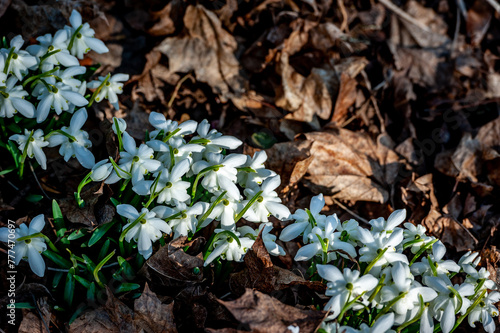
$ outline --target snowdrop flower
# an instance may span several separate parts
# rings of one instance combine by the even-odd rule
[[[495,322],[492,317],[496,317],[499,313],[498,309],[494,304],[500,301],[500,292],[492,292],[480,301],[480,303],[474,308],[473,308],[468,317],[469,325],[473,328],[475,328],[475,322],[480,321],[483,325],[485,331],[489,333],[494,333],[496,328]]]
[[[69,51],[80,59],[83,59],[84,54],[92,50],[100,54],[108,52],[109,50],[102,41],[94,37],[95,33],[93,29],[91,29],[89,24],[87,23],[82,24],[82,18],[79,12],[74,9],[69,19],[71,27],[65,25],[65,29],[70,37],[73,43],[72,45],[68,45]]]
[[[89,177],[94,181],[102,181],[109,177],[109,176],[113,170],[113,167],[112,163],[110,163],[108,159],[103,159],[105,160],[100,161],[93,166],[91,176]]]
[[[70,111],[70,103],[76,106],[84,106],[88,104],[88,102],[80,93],[73,91],[71,86],[66,86],[63,82],[59,82],[54,85],[50,85],[50,89],[44,88],[38,97],[39,103],[36,110],[37,116],[37,122],[40,123],[46,119],[49,113],[52,107],[58,115],[63,111]]]
[[[496,289],[496,283],[488,278],[490,277],[490,272],[483,266],[479,271],[471,265],[464,265],[464,270],[467,274],[465,282],[475,285],[477,285],[480,291],[487,289]]]
[[[118,129],[121,131],[120,132],[120,133],[124,133],[127,127],[127,124],[125,120],[126,119],[113,117],[112,124],[112,129],[115,134],[118,134]],[[118,128],[116,128],[116,123],[118,123]]]
[[[261,187],[257,187],[245,189],[245,194],[248,199],[253,198],[257,193],[262,192],[254,203],[247,212],[246,219],[253,222],[265,222],[268,220],[268,216],[272,215],[281,220],[285,220],[290,218],[290,211],[285,205],[281,204],[281,200],[274,190],[280,185],[281,182],[279,174],[275,176],[268,178],[264,181]],[[241,204],[246,204],[247,200]]]
[[[372,227],[372,232],[378,233],[392,231],[405,220],[406,216],[406,212],[405,208],[400,210],[397,210],[392,213],[387,220],[381,217],[380,218],[371,220],[369,223]]]
[[[287,242],[292,240],[302,234],[304,243],[308,243],[308,235],[315,225],[323,226],[326,220],[326,216],[319,214],[325,205],[323,194],[320,194],[311,198],[310,209],[299,209],[295,211],[296,212],[289,217],[296,221],[283,229],[280,236],[280,240]]]
[[[180,215],[177,218],[169,220],[168,223],[174,231],[174,239],[175,239],[181,236],[187,236],[191,233],[194,234],[198,226],[198,221],[197,216],[203,215],[207,211],[209,204],[205,202],[198,202],[189,208],[185,203],[180,202],[176,202],[174,209],[166,206],[156,206],[153,210],[160,218],[165,219],[176,215]]]
[[[197,122],[193,120],[189,120],[179,124],[175,121],[169,120],[168,121],[162,113],[155,112],[151,112],[149,117],[149,121],[156,130],[152,131],[150,134],[150,138],[156,138],[160,131],[163,131],[164,135],[167,136],[172,134],[175,132],[175,137],[180,137],[191,134],[195,131],[197,126]]]
[[[389,313],[380,317],[372,326],[368,326],[367,324],[363,323],[360,325],[360,329],[358,330],[348,326],[342,326],[338,332],[347,333],[380,333],[382,332],[387,333],[391,333],[396,331],[390,329],[394,324],[394,313]]]
[[[451,272],[460,272],[460,266],[452,260],[442,260],[446,252],[446,248],[441,241],[438,241],[432,245],[432,254],[427,257],[422,258],[421,262],[414,263],[411,268],[413,274],[426,275],[434,275],[434,269],[438,277],[439,276],[444,276]],[[433,264],[434,268],[429,265],[429,259]]]
[[[470,265],[473,269],[474,268],[478,265],[481,259],[481,257],[479,257],[479,252],[473,252],[469,251],[461,257],[458,262],[458,263],[462,268],[465,272],[465,267],[469,267]]]
[[[17,35],[10,42],[10,49],[1,49],[0,51],[4,54],[6,63],[8,67],[6,71],[8,73],[6,74],[13,73],[18,80],[22,80],[24,75],[26,75],[29,69],[34,67],[37,65],[37,61],[35,57],[31,55],[26,51],[19,49],[24,45],[24,41],[21,35]]]
[[[441,328],[444,333],[449,333],[455,324],[456,316],[457,312],[465,313],[471,302],[466,296],[470,296],[474,294],[474,286],[467,283],[460,285],[451,286],[451,282],[447,278],[443,279],[438,277],[430,276],[426,276],[424,280],[425,284],[436,290],[439,294],[432,304],[434,315],[437,320],[440,321]],[[462,297],[462,304],[460,304],[457,295],[452,291],[453,289]],[[459,304],[461,305],[459,309]]]
[[[4,74],[5,64],[5,55],[0,51],[0,86],[5,86],[8,75],[5,72]]]
[[[34,56],[40,59],[39,65],[42,71],[45,72],[53,69],[55,66],[60,64],[66,67],[79,66],[79,62],[75,57],[71,55],[67,49],[68,37],[68,32],[64,30],[60,30],[55,33],[54,37],[50,34],[38,37],[37,40],[40,44],[31,45],[27,47],[27,51]]]
[[[344,268],[343,273],[336,267],[332,265],[317,265],[318,273],[322,278],[328,281],[325,295],[332,297],[324,308],[332,312],[332,316],[328,319],[334,319],[339,315],[345,304],[354,298],[366,292],[370,291],[376,287],[378,283],[378,279],[368,273],[360,277],[360,272],[357,270],[352,271],[348,268]]]
[[[44,140],[44,134],[42,129],[38,129],[31,135],[32,131],[25,129],[25,135],[17,134],[11,136],[8,140],[16,141],[19,146],[19,150],[23,153],[27,143],[28,144],[27,151],[27,155],[30,159],[34,157],[42,169],[46,170],[47,164],[46,166],[47,160],[42,148],[48,146],[49,142]]]
[[[235,183],[237,180],[237,168],[242,166],[246,161],[246,156],[241,154],[230,154],[225,157],[220,154],[210,153],[208,156],[208,161],[198,161],[193,164],[192,169],[195,174],[198,174],[208,167],[212,167],[219,166],[214,169],[208,171],[203,174],[203,180],[201,181],[201,185],[210,192],[214,192],[219,190],[225,190],[229,196],[235,199],[239,199],[241,194]]]
[[[419,225],[416,226],[411,223],[404,223],[405,228],[403,232],[404,238],[403,245],[407,243],[412,242],[411,248],[411,252],[415,254],[419,251],[421,247],[433,240],[433,237],[428,236],[425,234],[426,230],[425,226]]]
[[[139,181],[144,180],[144,175],[148,172],[156,172],[161,166],[161,162],[154,159],[154,151],[144,143],[137,147],[134,139],[125,131],[123,134],[123,147],[125,151],[120,152],[120,166],[129,172],[132,178],[132,184],[136,185]]]
[[[162,237],[162,233],[171,233],[171,227],[166,222],[159,218],[157,216],[154,211],[150,211],[146,208],[143,207],[140,214],[133,206],[126,204],[117,205],[117,213],[122,216],[128,219],[128,223],[124,225],[122,230],[126,229],[141,216],[142,216],[139,222],[128,231],[125,236],[125,241],[130,242],[133,238],[137,243],[139,253],[147,260],[152,254],[152,243]]]
[[[360,227],[358,230],[360,243],[364,245],[359,251],[360,256],[359,261],[370,263],[376,259],[380,255],[382,256],[375,262],[372,269],[375,275],[380,271],[383,266],[389,263],[402,262],[408,265],[408,260],[405,255],[396,251],[396,247],[403,241],[403,229],[396,230],[387,238],[383,233],[373,234],[364,228]]]
[[[99,92],[95,98],[95,102],[99,102],[106,98],[118,111],[119,107],[117,94],[121,94],[123,91],[123,82],[128,81],[130,75],[126,74],[115,74],[108,79],[104,85],[103,83],[106,79],[106,77],[99,77],[97,81],[92,81],[88,83],[87,87],[93,89],[100,87],[103,84]]]
[[[157,199],[157,203],[175,204],[176,201],[181,202],[187,202],[190,198],[190,197],[186,190],[191,186],[191,183],[182,180],[182,176],[186,174],[190,167],[189,160],[183,160],[172,168],[171,173],[167,169],[163,169],[160,175],[157,174],[154,176],[159,177],[156,186],[156,192],[159,192]],[[147,195],[150,191],[151,186],[154,186],[154,181],[150,180],[144,180],[139,182],[133,188],[135,192],[141,195]]]
[[[249,248],[253,245],[254,241],[251,239],[246,237],[242,237],[237,240],[230,236],[226,235],[222,237],[215,241],[213,245],[213,249],[212,253],[210,253],[205,261],[204,266],[208,266],[212,261],[219,257],[224,260],[232,261],[236,261],[238,262],[243,260],[243,257]],[[214,233],[218,234],[226,230],[220,229],[216,229]],[[233,232],[238,238],[239,232]]]
[[[23,89],[22,85],[15,86],[18,81],[16,77],[11,77],[6,81],[6,85],[3,87],[0,86],[0,117],[4,117],[11,118],[18,112],[24,116],[28,118],[33,118],[35,115],[35,108],[32,103],[25,100],[24,97],[30,95]]]
[[[28,260],[31,270],[38,276],[43,277],[45,272],[45,263],[42,257],[41,253],[47,249],[47,246],[43,237],[34,237],[22,241],[18,241],[20,238],[40,233],[45,226],[44,215],[41,214],[33,218],[28,228],[24,223],[15,229],[15,237],[9,236],[12,232],[8,227],[0,228],[0,241],[7,242],[15,240],[15,245],[13,249],[14,255],[14,261],[17,266],[22,259]]]
[[[354,245],[358,244],[356,243],[359,239],[359,235],[358,231],[359,227],[359,223],[355,220],[353,219],[349,219],[351,220],[344,221],[343,223],[339,224],[338,229],[342,234],[341,238],[344,239],[343,237],[347,238],[347,242],[348,242],[353,245]]]
[[[231,230],[235,228],[235,217],[241,210],[243,208],[241,203],[237,200],[227,195],[227,192],[222,199],[221,203],[215,206],[210,216],[211,218],[215,219],[220,220],[221,224],[221,228],[227,230]],[[216,192],[212,199],[213,202],[219,197],[220,193]]]
[[[282,256],[286,254],[283,248],[276,243],[276,236],[270,233],[273,228],[272,222],[269,222],[260,224],[258,229],[256,230],[248,226],[243,226],[238,228],[237,231],[243,236],[248,236],[255,240],[262,231],[261,237],[264,244],[267,250],[271,255],[276,256]]]
[[[247,162],[241,167],[245,168],[249,168],[253,171],[249,172],[245,171],[240,171],[238,174],[238,183],[244,187],[253,187],[261,185],[264,180],[277,174],[275,172],[265,168],[264,163],[267,159],[267,155],[265,151],[259,151],[255,153],[253,157],[247,156]]]
[[[343,251],[353,258],[356,257],[356,252],[354,247],[350,244],[340,240],[341,232],[335,232],[339,222],[335,213],[333,216],[328,216],[325,223],[324,229],[318,227],[314,227],[308,236],[310,243],[300,248],[297,252],[295,259],[297,261],[302,261],[311,259],[314,256],[318,254],[327,255],[327,257],[322,258],[328,262],[336,259],[336,251],[339,250]],[[323,244],[326,246],[328,253],[324,254]]]
[[[412,277],[409,266],[400,262],[395,262],[391,269],[391,273],[393,284],[390,284],[383,287],[381,291],[381,300],[384,304],[398,297],[402,297],[392,306],[392,308],[396,314],[400,315],[401,320],[397,320],[397,324],[401,324],[409,319],[405,317],[414,310],[418,309],[420,306],[420,301],[419,297],[422,296],[424,302],[429,302],[436,298],[437,294],[433,289],[427,287],[423,287],[417,282]]]
[[[206,148],[204,152],[205,157],[210,153],[220,153],[224,149],[235,149],[239,147],[242,143],[242,141],[232,136],[225,136],[221,133],[214,129],[210,130],[210,124],[205,118],[198,126],[197,132],[197,136],[193,137],[192,141],[198,142],[199,141],[203,143]],[[201,159],[200,156],[197,160]]]
[[[74,113],[71,119],[69,128],[65,126],[60,129],[74,139],[74,140],[65,135],[58,133],[49,137],[49,147],[54,147],[60,145],[59,153],[63,156],[65,161],[67,161],[72,157],[76,157],[80,164],[87,169],[91,169],[95,164],[95,159],[92,153],[88,149],[92,144],[89,138],[88,133],[82,130],[81,129],[87,119],[87,112],[84,107]]]
[[[168,144],[160,140],[150,140],[145,143],[155,151],[159,153],[157,157],[157,160],[161,161],[165,167],[170,168],[172,167],[172,164],[176,164],[184,160],[188,160],[191,165],[193,160],[192,153],[195,152],[199,152],[203,151],[204,147],[200,145],[194,144],[185,144],[182,138],[178,139],[174,137],[170,139]],[[187,176],[191,176],[193,171],[189,170]]]
[[[63,71],[56,72],[54,75],[60,78],[62,83],[67,86],[71,87],[72,90],[81,94],[82,95],[84,95],[84,91],[83,93],[78,92],[83,83],[86,87],[86,83],[74,78],[74,76],[83,74],[86,72],[86,68],[83,66],[74,66],[68,68]]]

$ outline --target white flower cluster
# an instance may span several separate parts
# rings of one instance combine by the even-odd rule
[[[295,260],[300,261],[314,258],[319,276],[327,282],[326,296],[331,297],[325,307],[330,314],[322,326],[322,332],[391,332],[391,328],[398,331],[418,322],[420,333],[433,333],[437,321],[444,333],[451,332],[465,317],[473,328],[478,320],[487,332],[493,333],[496,329],[493,317],[498,316],[498,310],[494,304],[500,300],[500,293],[496,292],[496,285],[489,277],[489,272],[484,268],[476,269],[480,259],[477,253],[466,253],[458,263],[444,259],[446,248],[440,241],[425,234],[425,227],[405,222],[402,229],[399,225],[406,219],[406,210],[397,210],[386,220],[381,218],[370,220],[371,230],[361,227],[355,219],[340,223],[336,216],[325,216],[320,214],[325,203],[321,194],[312,199],[310,209],[298,210],[291,216],[296,221],[282,230],[280,240],[289,241],[301,235],[305,244],[297,253]],[[358,324],[340,326],[348,311],[357,312]],[[364,310],[373,318],[371,327],[362,322]],[[450,280],[457,274],[463,275],[462,283],[456,285]]]
[[[75,156],[83,167],[92,168],[95,163],[94,157],[88,149],[91,145],[88,134],[81,129],[87,117],[84,107],[95,101],[99,102],[106,97],[118,109],[117,94],[122,92],[123,81],[128,80],[128,75],[119,74],[87,83],[78,77],[86,73],[86,68],[80,65],[77,58],[82,59],[84,54],[92,50],[98,53],[109,52],[103,42],[94,37],[94,30],[86,23],[82,23],[82,16],[74,9],[69,19],[71,26],[66,26],[53,35],[47,34],[37,38],[38,44],[28,46],[23,50],[24,41],[21,36],[14,37],[10,42],[9,47],[0,48],[0,118],[11,118],[22,127],[9,139],[16,142],[24,157],[34,158],[44,170],[47,166],[47,160],[42,148],[60,146],[60,153],[66,161]],[[63,112],[74,114],[70,126],[54,129],[54,116],[59,119]],[[85,96],[88,87],[96,89],[90,101]],[[19,115],[29,119],[37,119],[32,123],[19,123],[20,119]],[[51,132],[44,135],[44,130],[32,128],[38,125]]]
[[[268,156],[264,151],[258,152],[252,157],[241,154],[224,154],[225,149],[235,149],[243,143],[234,137],[224,135],[211,128],[207,120],[198,123],[192,120],[181,123],[169,120],[161,113],[151,112],[149,120],[155,130],[150,133],[148,141],[137,145],[135,141],[126,131],[126,121],[114,118],[113,130],[117,133],[120,145],[120,159],[115,162],[112,158],[98,162],[91,171],[90,179],[112,184],[122,180],[125,186],[130,185],[135,194],[149,199],[140,212],[130,204],[122,204],[117,207],[118,213],[129,221],[122,229],[126,231],[125,240],[137,242],[138,250],[146,259],[152,255],[152,244],[164,235],[172,233],[174,238],[181,236],[191,236],[215,220],[218,224],[205,265],[220,257],[230,260],[240,261],[257,236],[258,232],[249,227],[236,228],[236,222],[242,217],[251,222],[267,222],[269,216],[273,215],[279,219],[287,219],[290,215],[288,208],[282,204],[275,190],[280,184],[280,177],[263,166]],[[281,255],[285,252],[273,241],[277,238],[270,233],[272,226],[266,223],[261,225],[262,237],[270,253],[274,255]],[[150,209],[150,205],[156,206]]]

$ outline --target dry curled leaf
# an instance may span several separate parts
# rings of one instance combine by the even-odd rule
[[[173,311],[174,303],[164,304],[159,300],[155,293],[150,290],[147,282],[144,289],[140,297],[134,301],[134,324],[138,332],[141,330],[150,333],[177,333],[176,325],[175,325],[173,317]]]

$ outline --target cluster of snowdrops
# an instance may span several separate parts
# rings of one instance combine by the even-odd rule
[[[199,123],[191,120],[180,123],[166,119],[162,113],[151,112],[149,120],[154,130],[146,134],[146,141],[139,143],[127,133],[127,123],[114,117],[112,127],[118,141],[119,159],[109,158],[95,163],[87,133],[82,128],[88,116],[84,107],[107,98],[116,108],[126,75],[105,76],[86,84],[85,77],[86,68],[78,65],[76,57],[80,58],[91,49],[97,52],[107,52],[105,45],[94,37],[94,32],[75,10],[70,18],[71,25],[51,35],[38,37],[40,44],[29,46],[23,51],[21,37],[13,38],[9,46],[0,50],[0,120],[5,131],[24,132],[11,135],[6,143],[0,144],[14,156],[15,164],[10,171],[17,171],[21,178],[25,159],[33,157],[44,170],[47,166],[44,149],[57,146],[67,162],[73,156],[89,171],[74,194],[79,207],[86,205],[81,195],[82,189],[92,181],[115,185],[117,190],[112,200],[118,214],[112,221],[89,231],[85,229],[68,230],[57,202],[52,205],[56,242],[43,234],[45,219],[43,215],[35,216],[29,225],[0,229],[0,238],[12,250],[16,266],[24,258],[37,276],[44,276],[46,269],[44,257],[54,264],[48,268],[53,274],[52,288],[62,286],[63,302],[58,307],[63,310],[72,308],[73,296],[78,285],[87,290],[87,303],[112,280],[119,283],[114,288],[115,293],[135,291],[141,286],[133,282],[137,271],[167,241],[184,236],[189,239],[210,225],[214,230],[204,249],[205,266],[220,265],[224,262],[241,261],[259,234],[271,256],[285,255],[273,231],[269,216],[292,222],[281,231],[279,238],[284,243],[301,237],[303,244],[294,259],[310,263],[309,278],[326,282],[326,296],[330,297],[324,308],[328,314],[319,331],[326,332],[387,332],[391,331],[452,332],[466,317],[473,328],[479,321],[487,332],[495,332],[494,317],[498,315],[497,303],[500,296],[486,269],[477,267],[480,260],[477,253],[467,253],[457,262],[445,259],[446,248],[439,240],[427,235],[424,226],[405,223],[405,210],[396,211],[386,220],[381,218],[370,221],[370,229],[364,228],[355,220],[339,221],[336,215],[321,215],[325,203],[322,194],[312,198],[310,209],[299,209],[293,215],[281,202],[276,191],[280,184],[280,176],[263,166],[267,158],[265,151],[256,152],[253,157],[229,152],[243,144],[237,138],[220,134],[205,120]],[[86,309],[84,302],[74,311],[73,318]],[[114,268],[112,276],[104,274],[108,268]],[[86,98],[86,88],[96,89]],[[70,126],[60,126],[68,121]]]

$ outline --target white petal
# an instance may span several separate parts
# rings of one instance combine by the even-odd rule
[[[41,232],[45,225],[44,215],[42,214],[40,214],[33,218],[29,226],[29,233],[30,235],[36,233]]]
[[[443,333],[449,333],[453,327],[455,323],[456,318],[455,315],[455,310],[453,305],[451,301],[447,301],[449,302],[444,310],[443,315],[441,319],[441,328]]]
[[[28,260],[31,270],[37,275],[41,277],[43,277],[45,272],[45,263],[40,253],[32,246],[28,246]]]
[[[73,28],[77,29],[78,27],[82,25],[82,18],[79,12],[74,9],[73,10],[69,19],[70,22],[73,27]]]
[[[123,145],[124,149],[129,153],[133,155],[135,155],[136,151],[136,145],[135,141],[127,132],[123,132],[123,138],[122,136]]]
[[[314,243],[303,246],[297,252],[295,257],[294,260],[299,261],[305,261],[310,259],[318,253],[321,252],[321,245],[318,243]]]
[[[322,278],[328,281],[334,282],[337,281],[343,281],[344,277],[340,270],[336,267],[332,265],[317,265],[318,273]]]
[[[172,169],[171,175],[170,176],[172,180],[175,180],[179,179],[189,171],[190,167],[190,163],[188,159],[184,159],[175,165]]]
[[[281,183],[280,177],[281,176],[277,175],[276,176],[268,178],[264,181],[262,186],[261,189],[264,193],[269,193],[276,189]]]
[[[229,245],[228,243],[223,243],[225,244],[220,245],[214,249],[212,253],[210,253],[206,260],[204,264],[204,268],[205,267],[211,263],[211,262],[217,258],[228,249]]]
[[[109,50],[104,43],[100,40],[96,38],[90,37],[86,37],[85,39],[85,43],[86,43],[88,47],[97,53],[100,54],[109,52]]]
[[[370,332],[387,332],[393,326],[394,322],[394,313],[389,313],[379,318],[371,328]]]
[[[403,222],[406,218],[406,210],[404,209],[394,211],[387,220],[387,226],[386,230],[392,230]]]
[[[78,130],[82,128],[86,121],[88,117],[87,112],[85,108],[82,108],[77,111],[74,114],[71,119],[70,124],[70,128],[73,130]]]
[[[311,213],[314,215],[319,214],[325,205],[325,201],[323,195],[324,194],[320,194],[316,196],[315,196],[311,199],[310,208]]]
[[[285,242],[291,241],[292,240],[299,236],[306,228],[309,223],[309,222],[297,222],[289,225],[284,228],[281,233],[279,239]]]
[[[138,212],[134,207],[128,204],[121,204],[117,206],[117,213],[120,215],[133,221],[138,218],[140,214]]]
[[[84,106],[88,104],[89,102],[81,95],[79,93],[68,90],[60,90],[60,94],[66,99],[73,104],[77,106]]]
[[[235,149],[239,147],[242,143],[242,141],[232,136],[223,136],[221,137],[212,139],[211,142],[216,145],[226,149]]]
[[[285,220],[289,219],[291,214],[290,213],[289,209],[284,205],[279,203],[273,202],[267,202],[266,204],[266,208],[268,209],[271,214],[280,220]]]
[[[35,108],[32,103],[20,98],[11,98],[12,103],[16,110],[20,112],[23,115],[28,118],[33,118],[35,115]]]
[[[95,158],[93,154],[86,148],[82,146],[77,144],[73,144],[76,158],[80,163],[82,166],[88,169],[92,169],[95,164]]]

